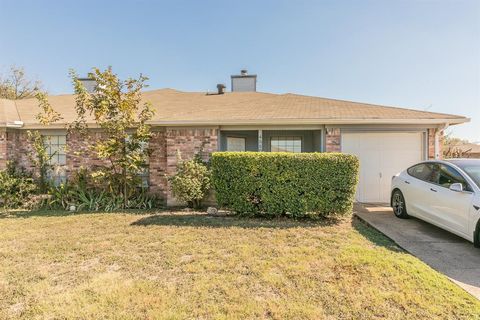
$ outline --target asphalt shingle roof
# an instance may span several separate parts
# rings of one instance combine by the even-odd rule
[[[152,122],[158,124],[213,124],[241,124],[286,123],[316,123],[320,124],[333,123],[356,123],[360,122],[391,123],[418,123],[418,121],[436,123],[447,122],[451,124],[466,122],[470,120],[462,116],[371,104],[291,94],[276,94],[257,92],[236,92],[219,95],[196,92],[183,92],[171,89],[162,89],[143,92],[143,101],[151,102],[156,112]],[[22,121],[27,126],[34,126],[38,124],[34,116],[39,112],[37,99],[27,99],[15,101],[0,99],[0,125],[14,121]],[[75,95],[56,95],[48,98],[54,109],[61,113],[66,123],[75,119]]]

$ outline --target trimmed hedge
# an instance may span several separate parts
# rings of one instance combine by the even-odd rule
[[[270,216],[288,215],[294,217],[344,215],[351,213],[358,179],[359,160],[354,156],[338,153],[279,153],[271,152],[267,153],[259,152],[214,152],[211,159],[212,176],[218,205],[240,214]]]

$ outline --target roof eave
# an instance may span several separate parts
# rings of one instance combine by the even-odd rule
[[[469,122],[470,118],[446,118],[442,119],[277,119],[255,120],[230,120],[226,121],[222,120],[180,120],[176,121],[164,120],[159,120],[149,121],[148,124],[155,126],[198,126],[237,125],[319,125],[328,125],[369,124],[406,124],[429,125],[450,125],[448,126]],[[52,124],[48,126],[44,126],[37,124],[25,124],[21,129],[66,129],[69,125],[60,123],[58,124]],[[91,123],[93,124],[88,124],[90,128],[98,128],[98,125]]]
[[[446,118],[444,119],[278,119],[256,120],[230,120],[226,121],[218,120],[209,120],[201,121],[197,120],[187,121],[150,121],[149,124],[161,126],[182,125],[186,125],[190,126],[197,125],[276,125],[296,125],[303,124],[307,125],[322,124],[392,124],[415,124],[436,125],[443,124],[454,125],[469,122],[470,118]]]

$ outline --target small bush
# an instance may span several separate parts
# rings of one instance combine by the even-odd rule
[[[296,217],[314,216],[345,215],[351,213],[357,183],[359,162],[355,156],[337,153],[303,153],[299,154],[285,153],[231,152],[217,152],[212,155],[211,163],[213,184],[216,194],[216,198],[219,205],[240,214],[274,216],[284,215]]]
[[[195,156],[194,159],[183,161],[179,157],[176,174],[170,178],[171,186],[173,194],[177,199],[186,203],[190,207],[196,208],[200,207],[202,201],[210,189],[211,184],[210,179],[210,171],[206,164],[201,160],[199,156]]]
[[[7,209],[22,208],[38,190],[34,180],[27,172],[17,169],[15,163],[9,163],[5,170],[0,171],[0,206]]]
[[[73,206],[76,211],[112,211],[122,209],[151,209],[161,206],[161,200],[156,196],[148,193],[146,189],[138,187],[129,189],[127,201],[124,201],[123,194],[112,193],[106,185],[98,182],[98,178],[84,168],[72,173],[72,174],[65,184],[50,188],[50,197],[47,204],[47,209],[62,209],[69,210]]]

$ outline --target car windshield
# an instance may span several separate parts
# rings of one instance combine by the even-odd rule
[[[471,179],[475,182],[478,187],[480,188],[480,165],[461,165],[459,166],[463,169],[465,173],[469,175]]]

